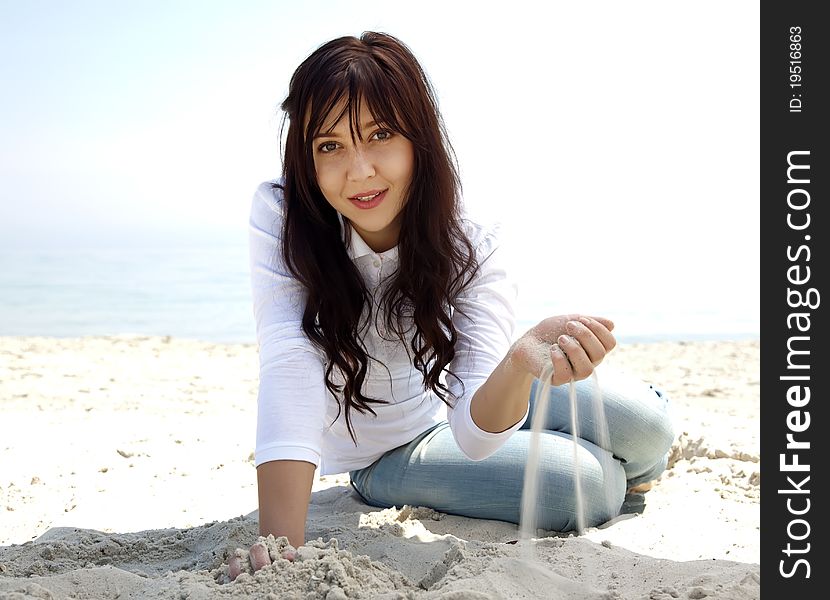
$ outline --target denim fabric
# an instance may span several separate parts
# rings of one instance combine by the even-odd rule
[[[576,513],[574,465],[578,463],[585,510],[585,526],[596,526],[618,515],[628,487],[655,479],[664,471],[674,435],[668,397],[653,386],[618,373],[603,371],[600,377],[601,396],[597,392],[593,378],[577,382],[578,461],[574,459],[574,448],[570,415],[569,385],[551,387],[541,438],[537,527],[558,532],[576,529]],[[368,467],[350,472],[352,486],[367,504],[380,507],[411,505],[430,507],[443,513],[519,523],[525,466],[527,460],[537,391],[542,382],[534,380],[531,390],[529,417],[496,453],[481,461],[472,461],[463,454],[454,441],[449,424],[445,421],[429,429],[407,444],[389,451]],[[600,396],[608,428],[598,427],[594,407]],[[610,442],[603,444],[601,436]]]

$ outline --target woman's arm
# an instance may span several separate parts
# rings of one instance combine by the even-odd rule
[[[530,373],[516,368],[509,352],[481,387],[476,391],[471,400],[470,415],[477,426],[485,432],[498,433],[508,430],[526,415],[528,408],[528,403],[533,377]]]
[[[315,469],[315,465],[306,461],[292,460],[276,460],[260,464],[257,468],[259,503],[259,524],[261,536],[286,536],[290,544],[296,548],[305,544],[305,525]],[[262,542],[256,542],[249,549],[249,562],[254,571],[258,570],[272,563],[268,550]],[[230,580],[235,580],[244,570],[242,560],[239,555],[230,557],[228,564],[228,575]],[[281,557],[294,562],[296,556],[294,552],[286,550]]]
[[[315,469],[315,465],[309,462],[293,460],[277,460],[261,464],[257,469],[260,535],[265,536],[272,534],[276,537],[286,536],[293,547],[297,548],[305,543],[305,527]]]
[[[252,294],[260,363],[255,463],[257,467],[260,531],[262,535],[286,536],[295,549],[305,543],[305,526],[315,467],[320,462],[325,410],[324,357],[311,343],[302,330],[305,296],[303,285],[286,269],[281,240],[284,218],[282,191],[267,182],[259,186],[253,199],[249,226]],[[271,563],[265,544],[257,542],[250,548],[249,559],[254,570]],[[232,580],[242,572],[242,560],[238,555],[229,560],[228,574]],[[282,558],[293,559],[289,553]]]

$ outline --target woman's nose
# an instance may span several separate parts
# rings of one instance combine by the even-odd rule
[[[352,152],[348,166],[347,177],[349,181],[360,181],[374,176],[375,172],[373,164],[369,155],[359,148]]]

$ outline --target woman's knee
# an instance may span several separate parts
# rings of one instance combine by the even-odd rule
[[[644,418],[648,433],[648,444],[642,444],[640,450],[643,454],[638,458],[642,461],[652,461],[655,465],[662,462],[665,469],[665,459],[676,437],[675,425],[669,400],[663,392],[649,384],[649,391],[660,398],[660,402],[648,405],[644,411]]]
[[[611,438],[610,442],[613,453],[624,463],[655,464],[661,461],[670,448],[675,438],[675,429],[669,400],[665,393],[653,385],[638,380],[617,378],[609,382],[608,390],[602,390],[606,397],[606,417]]]
[[[561,443],[559,449],[559,460],[544,460],[540,475],[539,496],[537,504],[540,510],[538,526],[549,530],[564,531],[574,530],[580,525],[590,527],[601,524],[617,516],[624,501],[627,477],[622,465],[607,452],[584,440],[579,443],[575,459],[572,441],[568,442],[567,458],[562,453]]]

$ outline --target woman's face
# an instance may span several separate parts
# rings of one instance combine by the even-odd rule
[[[351,141],[347,113],[333,127],[330,120],[325,122],[320,134],[312,140],[314,162],[319,186],[326,199],[351,225],[375,252],[383,252],[397,245],[400,229],[401,215],[414,167],[414,151],[412,143],[402,135],[376,125],[366,105],[362,102],[359,127],[362,139]],[[342,103],[332,111],[331,120],[344,108]]]

